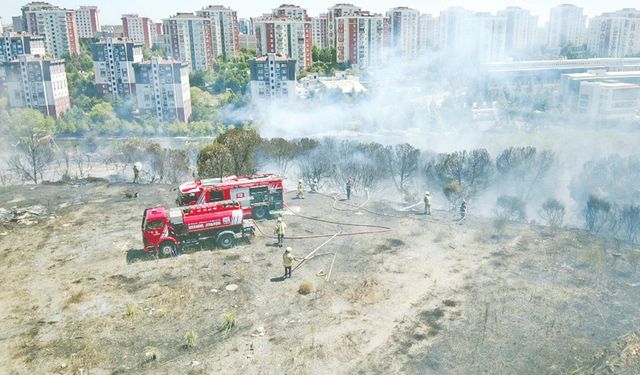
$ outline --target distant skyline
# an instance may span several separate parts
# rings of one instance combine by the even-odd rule
[[[326,12],[327,8],[337,3],[351,3],[371,12],[384,13],[392,7],[405,6],[417,9],[424,13],[438,15],[440,11],[452,6],[460,6],[474,11],[495,13],[508,6],[517,6],[529,10],[535,15],[539,16],[540,22],[539,26],[543,26],[549,15],[549,9],[563,3],[570,3],[583,8],[585,13],[589,18],[605,12],[617,11],[623,8],[640,8],[640,2],[628,0],[592,1],[581,1],[567,2],[544,0],[538,1],[533,4],[529,1],[521,0],[493,0],[482,2],[467,0],[459,0],[454,2],[442,1],[406,0],[370,0],[364,1],[294,0],[272,1],[242,0],[237,1],[183,0],[174,2],[141,0],[91,0],[85,1],[62,0],[58,1],[46,1],[61,7],[75,9],[82,5],[95,5],[99,7],[102,25],[121,24],[120,15],[128,13],[136,13],[148,17],[157,22],[178,12],[193,12],[210,4],[221,4],[232,8],[238,11],[238,17],[243,18],[259,16],[284,3],[293,4],[306,8],[310,16],[316,16],[321,13]],[[0,4],[0,15],[4,24],[10,24],[12,16],[20,15],[20,8],[30,1],[17,1],[3,0]]]

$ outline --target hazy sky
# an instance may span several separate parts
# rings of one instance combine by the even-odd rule
[[[306,8],[311,16],[324,12],[330,6],[339,2],[350,2],[372,12],[382,13],[395,6],[406,6],[418,9],[425,13],[437,14],[441,10],[451,6],[460,6],[477,11],[488,11],[492,13],[509,5],[513,5],[528,9],[540,17],[541,25],[548,17],[548,10],[552,7],[558,5],[561,1],[540,0],[535,2],[523,0],[490,0],[481,2],[476,0],[458,0],[453,2],[433,0],[377,0],[355,1],[319,0],[294,0],[278,1],[238,0],[234,1],[228,0],[219,1],[201,0],[87,0],[81,1],[65,0],[47,0],[56,5],[68,8],[76,8],[81,5],[97,5],[101,12],[101,24],[120,24],[120,14],[127,13],[136,13],[152,18],[155,22],[178,12],[192,12],[209,4],[220,4],[232,7],[238,11],[239,17],[247,17],[256,16],[266,13],[283,2],[296,4]],[[574,4],[583,7],[586,15],[591,16],[606,12],[635,6],[640,7],[637,1],[627,0],[584,0],[572,2]],[[11,16],[20,14],[20,7],[29,1],[0,0],[0,15],[5,23],[10,23]]]

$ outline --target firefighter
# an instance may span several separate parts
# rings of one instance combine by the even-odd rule
[[[134,178],[133,181],[134,184],[138,184],[140,181],[139,174],[139,170],[136,164],[134,164],[133,167]]]
[[[425,210],[425,215],[431,215],[431,196],[429,191],[428,190],[425,194],[424,198]]]
[[[347,201],[348,200],[350,200],[351,193],[353,182],[351,177],[350,176],[346,184]]]
[[[311,192],[317,192],[318,188],[318,185],[317,178],[314,178],[311,185]]]
[[[287,226],[286,225],[283,221],[281,217],[277,218],[277,222],[275,227],[275,231],[274,231],[277,236],[278,240],[278,246],[283,248],[284,238]]]
[[[467,207],[467,203],[466,199],[463,199],[460,208],[460,220],[464,219],[466,216]]]
[[[304,187],[302,179],[301,178],[298,182],[297,193],[297,198],[300,199],[304,199]]]
[[[287,247],[283,255],[283,264],[285,271],[284,279],[288,277],[291,278],[291,273],[293,262],[296,258],[295,257],[292,253],[292,251],[291,247]]]

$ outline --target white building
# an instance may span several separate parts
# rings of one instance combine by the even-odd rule
[[[624,120],[637,119],[640,106],[640,85],[636,84],[616,82],[614,81],[606,82],[581,82],[577,110],[577,114],[584,115],[600,119],[611,120],[617,119]]]
[[[294,100],[296,97],[296,61],[281,55],[277,55],[272,52],[266,55],[249,61],[251,80],[250,86],[251,90],[251,95],[255,100],[262,99],[279,99]]]
[[[151,61],[134,64],[136,87],[135,91],[137,106],[140,112],[155,115],[160,121],[169,122],[179,121],[186,122],[190,120],[192,112],[189,79],[189,68],[187,64],[179,61],[163,60],[157,57],[152,57]]]
[[[296,60],[296,67],[301,70],[311,66],[312,62],[312,28],[310,20],[300,20],[291,18],[262,17],[254,20],[254,25],[257,49],[257,55],[262,56],[269,54],[273,54],[285,56]]]
[[[30,108],[38,110],[47,116],[58,117],[70,108],[70,101],[64,64],[64,60],[60,59],[55,60],[33,55],[19,55],[17,59],[5,65],[6,73],[6,85],[10,107],[17,108]]]
[[[442,11],[441,11],[439,19],[439,44],[441,49],[456,50],[462,50],[467,47],[469,43],[467,42],[470,20],[474,14],[472,11],[459,7],[450,7]]]
[[[640,11],[628,8],[612,13],[605,13],[590,20],[587,35],[587,44],[589,51],[600,57],[622,57],[640,54]]]
[[[99,9],[95,6],[80,6],[80,8],[75,10],[75,16],[77,25],[78,35],[79,39],[91,39],[95,37],[96,32],[101,31],[101,26],[99,16]]]
[[[506,33],[507,18],[496,16],[486,13],[477,13],[472,20],[471,32],[468,36],[472,43],[472,51],[477,57],[478,61],[483,62],[492,62],[503,61],[505,57]]]
[[[419,44],[419,48],[421,51],[426,50],[430,50],[439,48],[440,44],[439,18],[435,18],[430,14],[421,14],[420,18],[419,29],[419,38],[418,36]]]
[[[337,97],[341,96],[352,97],[366,93],[367,89],[363,86],[358,76],[347,75],[345,72],[337,72],[333,77],[322,77],[317,73],[313,73],[300,80],[300,97],[305,98],[328,96]]]
[[[209,18],[199,17],[191,13],[180,13],[170,18],[163,20],[163,30],[168,48],[167,53],[172,59],[189,63],[190,71],[198,71],[211,69],[213,65],[213,47],[211,31],[211,22]]]
[[[196,15],[209,19],[211,23],[211,34],[213,49],[213,58],[222,57],[223,60],[229,57],[237,57],[239,50],[239,39],[238,41],[239,29],[237,15],[236,11],[220,5],[213,5],[196,12]]]
[[[75,16],[75,11],[61,8],[44,2],[31,2],[21,8],[24,31],[31,34],[44,36],[46,51],[55,57],[60,57],[66,53],[76,56],[79,52],[79,41]]]
[[[530,11],[517,7],[509,7],[498,12],[498,16],[506,18],[506,37],[505,48],[508,53],[516,51],[524,51],[529,50],[535,46],[537,41],[538,17],[531,15]]]
[[[113,99],[118,98],[125,98],[130,96],[135,93],[135,78],[133,65],[143,61],[142,45],[123,38],[107,38],[92,45],[92,53],[95,77],[96,93],[101,96],[109,96]]]
[[[313,46],[320,48],[328,48],[328,19],[327,14],[321,14],[317,17],[311,18],[312,26],[312,32]]]
[[[586,16],[583,15],[583,9],[571,4],[562,4],[550,10],[550,15],[548,24],[547,43],[547,47],[558,50],[570,44],[576,46],[582,45],[585,40],[585,30]]]
[[[272,15],[275,17],[284,17],[291,18],[299,20],[309,20],[306,9],[300,7],[295,5],[287,4],[283,4],[278,7],[272,10]]]
[[[370,14],[367,12],[360,12],[356,15],[335,18],[337,35],[336,56],[337,63],[348,63],[361,69],[366,69],[372,67],[379,66],[383,64],[388,53],[388,49],[390,33],[390,27],[388,18],[378,14]]]
[[[331,48],[336,48],[337,44],[337,37],[336,39],[337,32],[335,19],[339,17],[350,16],[354,15],[362,9],[360,7],[345,3],[340,3],[328,8],[327,18],[328,40],[328,46]]]
[[[405,7],[398,7],[390,10],[386,14],[390,19],[390,38],[391,46],[396,53],[405,56],[415,56],[418,54],[419,26],[420,14],[418,10]]]
[[[123,35],[136,43],[142,44],[148,47],[152,47],[152,21],[146,17],[142,17],[137,14],[125,14],[121,17],[123,29]]]

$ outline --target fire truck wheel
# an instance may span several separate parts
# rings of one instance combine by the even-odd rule
[[[223,232],[218,235],[217,240],[218,246],[224,249],[228,249],[233,247],[235,243],[235,234],[232,232]]]
[[[159,255],[162,259],[163,258],[169,257],[178,255],[177,254],[177,250],[175,244],[171,242],[167,241],[161,244],[159,250]]]
[[[253,207],[252,213],[253,211],[253,218],[257,220],[266,219],[269,213],[266,207],[264,206],[259,206],[254,208]]]

